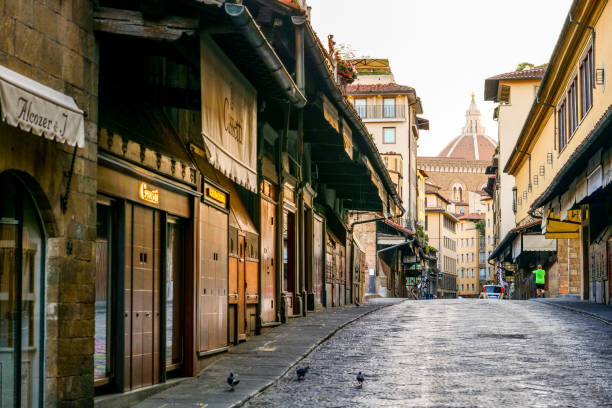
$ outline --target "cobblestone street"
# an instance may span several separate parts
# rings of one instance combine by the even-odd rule
[[[305,380],[297,382],[293,369],[274,385],[245,405],[251,407],[312,406],[342,407],[381,406],[393,407],[406,406],[570,406],[575,407],[612,406],[612,326],[587,316],[537,302],[519,301],[483,301],[464,299],[463,300],[409,301],[372,313],[344,328],[297,365],[311,367]],[[361,370],[366,376],[363,388],[358,388],[355,376]]]

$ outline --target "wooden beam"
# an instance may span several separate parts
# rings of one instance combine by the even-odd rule
[[[191,35],[195,34],[199,23],[197,18],[193,18],[173,16],[167,16],[158,21],[146,20],[141,12],[129,10],[100,7],[94,11],[94,30],[98,32],[102,32],[125,36],[157,40],[170,41],[174,41],[185,35]]]

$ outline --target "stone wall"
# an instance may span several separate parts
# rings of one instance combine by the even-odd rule
[[[363,282],[363,293],[369,292],[369,270],[373,268],[376,272],[376,222],[370,222],[368,223],[358,224],[354,226],[353,234],[359,242],[365,254],[365,278]],[[363,214],[353,215],[350,217],[349,224],[359,220],[367,220],[377,217],[377,215],[373,213],[369,214]]]
[[[582,279],[581,273],[582,269],[582,260],[580,243],[580,239],[558,239],[557,257],[557,261],[559,268],[559,295],[570,294],[574,294],[581,295]]]
[[[3,0],[0,4],[0,64],[58,91],[74,97],[79,107],[87,112],[85,147],[77,150],[67,210],[65,214],[60,207],[60,197],[66,189],[74,148],[0,123],[0,172],[11,170],[22,175],[40,210],[47,237],[46,270],[46,372],[45,405],[51,407],[93,406],[93,387],[95,248],[96,232],[97,80],[98,72],[96,43],[93,35],[92,2],[85,0]]]

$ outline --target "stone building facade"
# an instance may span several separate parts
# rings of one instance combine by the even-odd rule
[[[2,405],[65,407],[91,404],[93,393],[93,352],[96,216],[97,86],[97,51],[93,33],[92,3],[88,1],[37,1],[5,0],[0,5],[0,65],[8,74],[0,79],[5,87],[7,75],[22,79],[43,92],[56,93],[63,98],[73,98],[78,108],[88,113],[84,119],[84,137],[77,148],[47,135],[39,136],[22,124],[17,128],[7,123],[6,106],[2,106],[2,121],[0,125],[0,176],[3,192],[1,211],[4,255],[14,249],[6,239],[11,233],[9,220],[14,219],[24,246],[34,258],[31,265],[34,282],[21,282],[32,286],[31,294],[25,295],[23,309],[15,310],[24,318],[28,317],[32,334],[30,340],[6,330],[3,321],[2,336],[3,346],[33,341],[31,354],[18,357],[17,353],[3,352],[2,360],[13,359],[13,364],[2,364],[12,370],[1,374],[6,379],[19,372],[22,382],[2,381]],[[23,214],[10,214],[17,207],[10,197],[18,197],[23,203]],[[26,302],[31,302],[38,313],[31,314]],[[18,271],[19,264],[14,264],[14,271],[2,271],[4,276]],[[20,261],[23,268],[31,261],[24,256]],[[13,85],[26,94],[20,82]],[[4,280],[0,291],[8,291]],[[24,220],[22,228],[18,225],[20,217]],[[16,362],[21,360],[21,366],[17,372]],[[33,219],[28,227],[27,218]],[[12,306],[4,304],[3,309]]]

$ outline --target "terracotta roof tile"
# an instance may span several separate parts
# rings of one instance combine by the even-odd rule
[[[346,93],[350,95],[373,94],[402,94],[413,93],[415,92],[414,88],[407,86],[392,83],[386,84],[372,84],[368,85],[362,84],[353,84],[347,86]]]
[[[538,79],[542,78],[546,70],[546,66],[527,70],[518,71],[514,71],[500,74],[487,78],[487,80],[495,80],[495,79],[499,80],[528,79]]]

